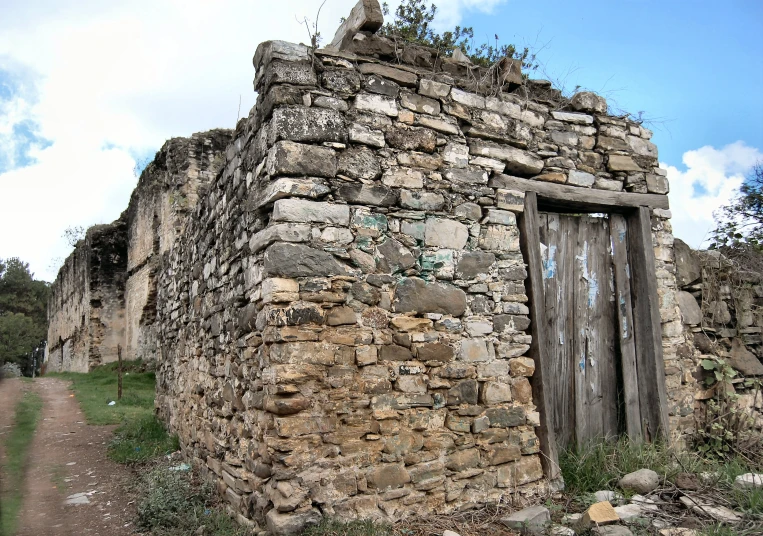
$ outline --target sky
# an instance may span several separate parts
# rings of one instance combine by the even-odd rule
[[[254,104],[252,57],[258,43],[272,38],[305,43],[309,38],[301,19],[314,19],[322,0],[120,0],[1,0],[0,5],[0,258],[22,257],[40,279],[53,280],[62,261],[72,250],[63,236],[66,228],[112,222],[125,209],[137,180],[135,167],[153,156],[166,139],[220,127],[231,128]],[[671,183],[670,197],[675,235],[696,248],[712,227],[712,212],[729,200],[757,160],[763,160],[763,3],[759,0],[622,0],[617,2],[592,0],[434,0],[439,9],[436,27],[473,26],[476,44],[494,39],[534,49],[542,66],[530,77],[550,79],[569,94],[578,86],[604,94],[612,107],[639,115],[652,130]],[[317,23],[325,43],[330,41],[341,17],[346,16],[357,0],[326,0]]]

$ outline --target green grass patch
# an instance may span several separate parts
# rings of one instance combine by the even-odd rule
[[[170,453],[179,449],[179,444],[177,436],[168,434],[163,424],[153,414],[124,422],[115,432],[115,436],[108,448],[108,457],[119,463],[132,463],[145,461],[154,457]]]
[[[137,421],[147,416],[153,415],[155,391],[155,373],[145,370],[143,363],[138,361],[123,362],[123,398],[117,402],[117,362],[94,368],[90,373],[75,373],[69,372],[48,374],[48,376],[60,378],[71,381],[73,390],[89,424],[100,425],[120,424],[126,421]],[[114,405],[109,405],[114,400]]]
[[[222,506],[217,504],[212,486],[199,482],[191,471],[174,471],[171,466],[161,465],[148,472],[140,482],[141,497],[138,503],[138,518],[137,523],[140,528],[151,532],[152,536],[184,536],[195,533],[200,527],[204,526],[203,535],[208,536],[245,536],[252,533],[245,528],[240,526],[226,514]]]
[[[27,392],[15,407],[14,425],[4,442],[4,448],[6,455],[6,462],[4,474],[4,487],[6,491],[2,498],[2,513],[0,517],[0,536],[12,536],[16,532],[18,512],[21,506],[24,477],[29,450],[42,409],[42,399],[35,393]]]
[[[392,530],[390,526],[369,521],[355,521],[345,522],[337,520],[324,518],[318,525],[308,527],[302,534],[302,536],[392,536]]]

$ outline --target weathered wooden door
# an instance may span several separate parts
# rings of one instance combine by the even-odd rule
[[[603,215],[540,213],[539,218],[545,306],[547,344],[551,368],[550,372],[552,420],[558,446],[564,448],[571,444],[582,445],[596,439],[616,436],[626,431],[626,396],[632,397],[635,378],[635,354],[631,330],[632,318],[627,257],[626,222],[621,215]],[[626,374],[632,374],[629,389],[625,388]],[[629,415],[628,419],[640,426],[639,417]],[[631,406],[639,407],[637,399]]]

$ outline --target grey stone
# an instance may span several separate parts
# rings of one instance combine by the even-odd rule
[[[571,170],[568,175],[567,183],[572,185],[586,187],[591,187],[594,183],[596,179],[595,176],[589,173],[577,170]]]
[[[388,130],[386,134],[387,143],[392,147],[397,149],[409,151],[419,151],[429,153],[434,152],[436,141],[436,136],[431,130],[411,127],[412,128],[393,127]]]
[[[481,140],[474,140],[469,143],[469,150],[471,155],[483,156],[500,160],[506,163],[506,171],[512,173],[531,175],[537,174],[544,168],[544,161],[531,153],[511,146],[498,144]]]
[[[474,203],[464,203],[457,206],[454,212],[457,217],[463,218],[474,221],[478,221],[482,216],[482,208],[478,204]]]
[[[451,168],[444,171],[444,177],[448,180],[472,185],[473,184],[487,184],[488,180],[488,173],[481,169]]]
[[[289,84],[295,86],[313,86],[317,85],[317,76],[311,64],[307,63],[303,63],[285,62],[277,60],[267,65],[264,70],[258,71],[255,79],[255,83],[258,91],[266,91],[274,84]]]
[[[327,108],[342,112],[346,112],[349,108],[349,106],[346,101],[337,98],[321,95],[313,98],[313,105],[319,107]]]
[[[679,288],[694,284],[700,280],[702,272],[700,263],[692,250],[686,243],[679,239],[675,239],[673,245],[675,258],[676,276],[676,282]]]
[[[381,174],[381,167],[378,159],[373,151],[366,147],[350,147],[339,154],[337,172],[354,179],[377,179]]]
[[[467,243],[469,235],[468,228],[464,225],[458,222],[452,220],[435,218],[430,218],[426,221],[425,236],[425,241],[426,245],[451,249],[463,249]]]
[[[608,161],[608,171],[644,171],[636,164],[631,156],[609,154]]]
[[[413,93],[403,92],[401,95],[401,105],[405,108],[412,110],[419,113],[423,113],[436,116],[440,114],[440,105],[439,101]]]
[[[435,98],[442,98],[447,97],[451,89],[450,85],[427,79],[421,79],[419,83],[419,93],[425,96]]]
[[[346,266],[329,253],[300,244],[282,243],[274,243],[267,248],[264,258],[264,277],[276,276],[285,277],[319,277],[324,276],[347,275],[349,271]]]
[[[381,64],[371,63],[362,63],[359,67],[360,72],[364,74],[375,74],[391,80],[403,86],[410,87],[414,87],[417,85],[418,77],[415,73]]]
[[[340,205],[322,202],[309,201],[300,199],[281,199],[275,202],[272,217],[272,221],[310,222],[323,223],[346,226],[349,225],[350,217],[349,205]]]
[[[392,308],[396,312],[439,313],[455,316],[462,316],[466,309],[466,294],[459,288],[446,283],[432,282],[427,282],[419,278],[413,277],[402,279],[395,288],[395,294]]]
[[[699,325],[702,321],[702,312],[700,307],[693,295],[684,291],[679,291],[676,293],[676,297],[680,310],[683,324],[688,325]]]
[[[268,174],[272,177],[280,175],[309,175],[321,177],[334,177],[337,171],[337,163],[334,149],[325,147],[301,144],[289,141],[280,141],[273,146],[268,154],[267,167]]]
[[[366,78],[364,85],[364,89],[369,92],[394,98],[398,96],[400,89],[399,85],[392,81],[376,75],[371,75]]]
[[[275,508],[271,509],[265,516],[268,533],[274,536],[298,536],[309,526],[318,524],[322,518],[320,511],[312,507],[287,513],[281,513]]]
[[[627,527],[620,525],[606,525],[592,528],[591,532],[598,536],[633,536],[633,534]]]
[[[520,531],[523,533],[538,534],[542,534],[546,526],[551,523],[551,519],[549,510],[543,506],[537,505],[521,510],[501,519],[502,523],[509,528]]]
[[[392,189],[382,185],[350,184],[343,184],[336,189],[338,197],[349,203],[355,204],[381,206],[392,206],[396,204],[398,199],[397,193]]]
[[[423,187],[424,174],[419,170],[401,167],[397,167],[386,170],[382,178],[382,183],[390,187],[405,188],[412,188],[417,189]]]
[[[518,407],[506,408],[490,408],[486,410],[486,414],[490,420],[491,427],[496,428],[509,428],[524,425],[526,420],[526,413],[524,407],[516,406]]]
[[[321,77],[323,86],[328,89],[344,95],[348,95],[358,91],[361,86],[361,75],[354,70],[344,69],[327,70],[322,73]]]
[[[578,92],[572,98],[570,104],[576,111],[600,114],[606,114],[607,110],[607,104],[606,99],[592,92]]]
[[[360,143],[374,147],[381,148],[385,146],[385,140],[383,132],[378,130],[374,130],[364,125],[355,123],[350,126],[349,133],[349,138],[351,142]]]
[[[283,223],[269,226],[253,235],[249,242],[249,247],[253,254],[274,242],[304,242],[310,239],[310,226],[305,224]]]
[[[402,207],[416,210],[428,210],[435,211],[440,210],[444,207],[445,200],[442,194],[431,192],[401,190],[400,195],[400,204]]]
[[[665,194],[669,193],[669,185],[667,177],[661,176],[656,174],[646,173],[646,179],[647,191],[650,193]]]
[[[319,108],[290,107],[286,108],[278,108],[273,111],[270,136],[272,142],[283,139],[300,142],[337,142],[344,143],[347,139],[347,130],[343,114],[334,110]]]
[[[452,88],[450,94],[451,98],[457,103],[477,108],[486,108],[486,104],[485,97],[472,93],[466,92],[456,88]]]
[[[310,178],[298,178],[282,177],[267,183],[264,189],[252,189],[251,193],[252,197],[248,202],[248,209],[254,210],[280,199],[295,197],[319,198],[330,192],[330,188],[320,179]]]
[[[759,489],[763,488],[763,474],[757,473],[748,473],[737,476],[734,483],[734,486],[739,489]]]
[[[269,40],[259,44],[254,55],[253,64],[256,70],[276,59],[294,62],[307,62],[311,60],[310,50],[307,46],[300,44],[296,44],[285,41],[277,40]]]
[[[380,114],[395,117],[398,115],[398,109],[395,99],[380,95],[362,93],[355,96],[355,106],[358,110]]]
[[[732,344],[732,348],[727,360],[729,365],[740,372],[745,376],[758,376],[763,375],[763,365],[753,353],[746,348],[740,339],[734,337]]]
[[[593,117],[589,115],[581,113],[576,113],[564,112],[553,111],[551,114],[553,118],[559,121],[567,122],[575,124],[588,125],[593,124]]]
[[[378,245],[376,249],[377,254],[376,259],[377,267],[380,272],[387,273],[394,273],[407,270],[416,264],[416,259],[407,248],[398,241],[388,236],[385,241]]]
[[[640,470],[630,473],[621,478],[618,483],[619,487],[624,490],[631,490],[643,494],[650,492],[657,488],[660,482],[659,474],[652,470],[648,469],[640,469]]]
[[[475,380],[465,380],[458,383],[448,391],[447,401],[448,405],[452,405],[467,404],[474,405],[478,403],[478,389],[479,383]]]
[[[466,252],[462,254],[456,267],[456,277],[462,279],[472,279],[481,274],[487,274],[490,269],[495,262],[495,254],[487,252],[474,251],[472,252]]]

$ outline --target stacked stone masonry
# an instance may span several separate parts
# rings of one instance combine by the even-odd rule
[[[532,398],[533,360],[526,356],[531,342],[525,281],[528,272],[519,247],[517,216],[523,209],[523,193],[505,188],[509,175],[590,189],[667,194],[668,186],[648,130],[625,119],[608,116],[605,100],[588,92],[566,100],[545,81],[513,83],[474,74],[475,69],[409,46],[394,62],[395,46],[383,38],[361,32],[346,51],[317,50],[278,41],[262,43],[255,56],[257,105],[238,125],[223,168],[195,209],[180,238],[164,257],[158,285],[157,328],[161,344],[157,402],[159,413],[179,435],[183,450],[217,485],[237,513],[276,534],[292,534],[324,515],[395,520],[406,516],[471,508],[516,494],[530,496],[546,490],[535,431],[540,418]],[[652,218],[666,362],[670,364],[672,432],[682,433],[684,393],[694,394],[694,357],[681,357],[674,348],[686,343],[675,298],[676,286],[669,211],[654,209]]]
[[[46,371],[55,372],[66,371],[87,372],[91,367],[117,360],[117,347],[121,344],[124,333],[124,297],[127,256],[126,245],[126,221],[123,217],[109,225],[100,225],[90,228],[73,252],[67,259],[51,289],[48,305],[48,339]]]

